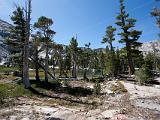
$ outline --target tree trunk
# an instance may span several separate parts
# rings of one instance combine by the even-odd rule
[[[28,6],[26,8],[26,37],[24,45],[24,49],[23,64],[23,81],[25,88],[29,88],[30,87],[29,76],[29,60],[28,62],[29,54],[29,45],[30,31],[30,21],[31,7],[31,0],[28,0]]]
[[[113,79],[116,75],[115,70],[115,64],[114,51],[112,44],[111,42],[110,44],[111,50],[112,62],[112,77]]]
[[[28,48],[27,47],[29,46],[25,45],[24,46],[24,55],[23,59],[24,57],[23,62],[23,80],[24,86],[25,88],[29,88],[30,87],[29,76],[29,72],[28,61],[27,57],[28,59],[28,49],[27,51]]]
[[[132,59],[131,50],[130,44],[126,43],[127,55],[128,64],[129,70],[129,75],[133,75],[135,71]]]
[[[101,74],[103,78],[104,76],[103,69],[101,69]]]
[[[62,77],[62,72],[63,74],[62,70],[62,66],[60,64],[59,73],[59,77]]]
[[[48,58],[49,60],[48,51],[48,41],[46,44],[46,51],[45,64],[45,82],[48,83]]]
[[[53,68],[52,67],[53,72],[53,76],[55,76],[55,60],[53,58],[52,62],[52,66]]]
[[[38,62],[35,63],[36,75],[35,77],[37,82],[39,82],[40,81],[39,76],[39,69],[38,60],[39,62],[38,55],[38,50],[36,50],[36,61]]]
[[[76,71],[76,64],[75,59],[73,63],[72,76],[73,78],[77,78]]]
[[[83,79],[87,79],[87,72],[86,68],[84,68],[84,72]]]

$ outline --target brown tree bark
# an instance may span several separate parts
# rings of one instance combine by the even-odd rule
[[[38,55],[38,50],[36,50],[35,60],[37,61],[35,64],[36,76],[35,75],[36,81],[40,82],[38,81],[40,81],[39,74],[39,69],[38,60],[39,62]],[[37,47],[37,49],[38,49],[38,48]]]
[[[24,48],[23,63],[23,81],[25,88],[29,88],[31,86],[29,80],[29,60],[28,62],[29,54],[29,45],[30,31],[30,23],[31,17],[30,19],[31,9],[31,0],[28,0],[28,3],[26,4],[28,4],[26,8],[26,38],[24,44]]]
[[[129,43],[127,41],[126,43],[127,55],[128,65],[129,71],[129,75],[133,75],[135,71],[132,59],[132,57],[131,53],[132,55],[131,51],[131,47]]]
[[[49,73],[48,62],[49,58],[48,53],[48,39],[46,42],[46,51],[45,64],[45,82],[48,83],[48,71]]]

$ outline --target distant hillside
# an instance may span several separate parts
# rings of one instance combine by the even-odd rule
[[[7,60],[9,53],[7,49],[6,45],[3,44],[4,39],[8,36],[9,36],[10,32],[9,33],[11,26],[12,28],[12,25],[0,19],[0,60],[1,64],[5,62]]]
[[[158,40],[156,41],[148,42],[144,43],[140,49],[140,51],[142,51],[144,56],[146,56],[149,52],[153,52],[155,50],[152,48],[156,48],[155,49],[159,56],[160,56],[160,40]]]

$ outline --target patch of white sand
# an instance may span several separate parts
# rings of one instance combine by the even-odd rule
[[[130,83],[122,82],[124,85],[126,89],[127,89],[131,96],[131,99],[144,98],[158,96],[160,97],[160,89],[154,87],[146,86],[141,86]]]

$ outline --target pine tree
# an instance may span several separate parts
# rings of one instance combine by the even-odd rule
[[[154,17],[155,17],[157,25],[158,25],[159,28],[160,26],[160,9],[159,8],[155,8],[151,11],[151,15]],[[157,2],[159,1],[157,0],[156,0]]]
[[[78,50],[78,46],[77,39],[76,39],[73,37],[70,42],[70,43],[69,47],[72,61],[72,76],[73,78],[77,78],[77,71],[76,73],[77,69],[76,71],[77,67],[77,63],[78,55],[77,56]]]
[[[105,67],[106,57],[103,51],[100,51],[99,56],[98,54],[100,66],[101,72],[101,74],[104,78],[104,70],[106,66]]]
[[[115,77],[116,76],[115,67],[115,57],[113,44],[112,44],[115,39],[114,36],[115,36],[114,32],[116,31],[116,28],[111,27],[113,26],[108,26],[106,30],[106,34],[103,38],[102,43],[106,43],[109,44],[110,49],[111,53],[112,61],[112,77]]]
[[[116,53],[115,58],[115,70],[118,76],[119,73],[120,75],[121,70],[120,59],[120,52],[118,48],[117,48],[116,52],[114,53]]]
[[[89,68],[90,61],[91,57],[91,54],[90,49],[91,51],[90,47],[91,43],[87,43],[89,44],[85,44],[85,48],[82,53],[84,55],[82,56],[83,62],[83,70],[84,68],[83,72],[84,71],[83,75],[83,79],[88,79],[87,76],[87,68]]]
[[[44,16],[40,17],[36,23],[35,22],[34,27],[38,29],[38,31],[42,34],[44,45],[45,43],[45,50],[46,54],[45,59],[45,82],[48,83],[48,78],[49,66],[48,68],[49,54],[48,56],[49,52],[49,45],[53,36],[55,33],[50,27],[54,24],[53,23],[52,19],[48,18]]]
[[[54,56],[57,63],[59,67],[59,76],[62,77],[62,75],[64,72],[64,63],[62,54],[63,52],[63,46],[59,44],[55,44],[54,47],[55,55]]]
[[[10,33],[11,33],[9,37],[3,42],[7,45],[8,45],[10,54],[10,63],[11,61],[13,66],[18,66],[20,71],[22,72],[21,74],[23,74],[23,51],[23,47],[26,35],[25,34],[25,23],[26,23],[23,10],[22,9],[20,6],[17,6],[15,12],[14,10],[12,17],[11,15],[11,19],[13,22],[14,26],[10,29]]]
[[[125,43],[126,48],[125,46],[125,48],[127,53],[127,57],[129,70],[129,74],[134,74],[135,71],[133,61],[132,54],[137,52],[136,48],[142,44],[138,42],[138,40],[139,38],[142,33],[141,31],[134,30],[133,27],[135,26],[136,20],[132,18],[129,18],[129,14],[127,13],[126,13],[124,4],[124,0],[120,0],[120,12],[116,19],[117,19],[117,22],[116,23],[120,28],[122,32],[119,33],[120,37],[121,35],[121,40],[118,42]]]
[[[71,69],[71,54],[70,56],[68,45],[65,49],[66,56],[65,59],[65,65],[66,77],[68,77],[68,73]]]

